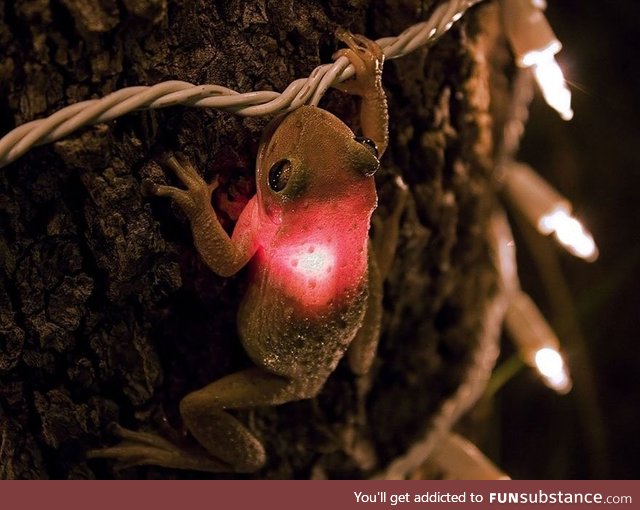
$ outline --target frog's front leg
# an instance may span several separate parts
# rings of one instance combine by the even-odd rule
[[[118,459],[120,467],[149,464],[178,468],[220,472],[227,471],[253,471],[264,462],[264,452],[261,445],[242,424],[224,412],[224,408],[243,408],[289,400],[286,395],[295,394],[292,383],[274,375],[256,369],[228,376],[184,398],[181,408],[187,429],[206,447],[208,451],[195,444],[190,445],[185,441],[169,441],[155,434],[131,431],[118,426],[114,432],[123,440],[117,446],[89,452],[88,457]],[[195,244],[203,260],[215,272],[223,276],[232,275],[248,262],[257,249],[255,238],[257,215],[255,196],[245,207],[230,238],[223,230],[211,205],[211,195],[216,186],[207,184],[190,163],[183,156],[170,154],[161,161],[172,170],[187,189],[145,182],[146,191],[154,195],[170,197],[184,211],[190,222]],[[204,406],[208,402],[208,412],[198,411],[200,404]],[[207,439],[213,435],[215,440]],[[198,417],[207,416],[208,420]]]
[[[361,35],[353,34],[341,28],[336,34],[338,38],[347,44],[348,48],[339,50],[332,56],[335,59],[345,55],[355,68],[356,74],[354,78],[334,86],[339,90],[361,97],[360,114],[360,121],[363,135],[375,142],[379,158],[385,151],[388,144],[388,112],[386,96],[382,84],[382,75],[384,60],[384,53],[378,44]]]
[[[147,193],[171,198],[186,214],[190,222],[195,246],[203,260],[211,270],[221,276],[232,276],[251,259],[257,248],[254,235],[257,218],[255,197],[248,202],[237,223],[231,239],[222,227],[211,204],[211,195],[217,184],[208,185],[192,165],[180,154],[169,154],[164,156],[161,162],[172,170],[187,188],[183,189],[165,185],[158,185],[147,180],[144,184]]]
[[[301,382],[276,375],[256,367],[226,376],[199,390],[189,394],[180,402],[180,413],[186,427],[200,445],[175,444],[154,434],[130,431],[117,426],[115,432],[124,441],[113,447],[89,452],[90,458],[107,458],[119,460],[120,467],[149,464],[180,469],[190,469],[213,472],[254,472],[264,465],[266,458],[264,447],[248,428],[226,411],[233,409],[250,409],[255,407],[276,405],[314,396],[321,387],[321,382],[307,381]]]

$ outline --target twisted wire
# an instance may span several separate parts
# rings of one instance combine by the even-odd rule
[[[151,86],[134,86],[118,90],[100,99],[92,99],[70,105],[45,118],[32,121],[19,126],[0,139],[0,167],[5,166],[19,158],[33,147],[57,141],[69,135],[81,127],[109,121],[136,110],[158,109],[177,105],[215,109],[240,115],[254,117],[291,111],[305,104],[316,105],[331,86],[351,78],[356,72],[346,56],[341,56],[332,63],[321,65],[314,69],[308,77],[295,80],[281,93],[273,91],[258,91],[242,93],[217,85],[195,85],[187,82],[174,80],[164,82]],[[394,59],[403,56],[428,43],[432,43],[448,30],[472,6],[482,0],[448,0],[437,7],[428,20],[416,24],[408,28],[396,37],[385,37],[376,41],[383,50],[386,59]]]

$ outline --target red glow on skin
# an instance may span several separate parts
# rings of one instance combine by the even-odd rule
[[[260,242],[261,249],[254,260],[257,279],[265,278],[271,292],[279,292],[297,302],[309,311],[321,312],[333,304],[338,305],[364,283],[367,270],[367,247],[370,216],[375,204],[375,191],[372,187],[372,193],[355,193],[349,197],[341,197],[340,201],[316,202],[311,204],[307,201],[304,205],[282,213],[282,223],[275,229],[265,228],[261,231]]]

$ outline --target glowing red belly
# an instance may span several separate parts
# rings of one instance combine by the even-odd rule
[[[287,213],[280,228],[262,247],[254,260],[258,281],[267,282],[269,286],[308,309],[316,309],[320,312],[330,303],[339,304],[349,297],[363,281],[367,267],[367,247],[370,216],[375,204],[375,194],[365,194],[327,203],[305,204]]]

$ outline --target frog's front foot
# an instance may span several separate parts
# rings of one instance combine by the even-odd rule
[[[358,34],[354,34],[342,28],[336,31],[336,36],[349,47],[336,51],[333,56],[334,60],[342,56],[346,56],[355,68],[356,74],[355,78],[334,86],[344,92],[364,97],[372,93],[377,93],[378,84],[382,71],[384,59],[384,54],[378,43]]]
[[[210,456],[203,450],[196,445],[192,447],[186,445],[178,445],[158,435],[144,432],[133,431],[114,424],[111,432],[120,439],[120,443],[114,446],[101,449],[89,450],[86,457],[91,459],[100,458],[117,460],[115,467],[117,470],[135,466],[148,465],[154,465],[178,469],[186,469],[213,472],[227,472],[232,470],[230,466]]]
[[[143,183],[143,190],[147,195],[166,196],[174,200],[191,220],[196,218],[211,209],[211,196],[217,185],[216,179],[210,185],[199,175],[197,171],[185,157],[178,153],[163,154],[159,160],[160,164],[171,169],[174,173],[187,188],[182,189],[171,186],[157,184],[147,179]]]
[[[339,50],[333,55],[334,59],[346,56],[355,69],[355,77],[333,86],[337,89],[350,94],[358,96],[362,99],[361,103],[360,118],[363,135],[375,142],[379,158],[384,153],[388,144],[388,117],[386,97],[382,85],[382,75],[384,60],[384,53],[380,46],[375,42],[361,35],[354,35],[343,29],[336,32],[337,37],[347,44],[348,48]]]

